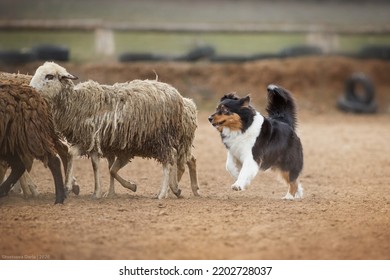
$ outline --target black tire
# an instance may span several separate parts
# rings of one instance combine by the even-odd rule
[[[258,54],[254,54],[250,56],[249,60],[260,60],[267,59],[280,58],[280,55],[276,54],[268,53],[256,53]]]
[[[368,45],[361,48],[357,55],[359,58],[368,59],[378,59],[389,60],[390,58],[390,45]]]
[[[290,57],[294,57],[312,55],[322,55],[323,53],[322,49],[320,47],[308,45],[296,45],[298,46],[293,46],[285,48],[279,51],[279,56],[283,58]]]
[[[375,93],[374,86],[371,80],[365,75],[361,73],[354,73],[356,74],[352,74],[350,78],[346,80],[345,85],[345,90],[346,98],[349,100],[355,101],[366,104],[370,104],[373,101]],[[362,95],[357,93],[357,88],[360,86],[364,89],[362,93]]]
[[[119,56],[119,61],[122,62],[128,62],[147,61],[156,61],[163,60],[163,57],[161,56],[155,55],[151,53],[124,53]]]
[[[25,64],[34,61],[34,55],[30,52],[23,52],[16,50],[10,50],[8,51],[0,51],[0,64],[9,65],[21,64]]]
[[[204,46],[200,47],[197,47],[191,50],[184,56],[180,59],[192,62],[197,61],[203,59],[209,59],[214,56],[216,52],[214,47],[212,46]]]
[[[343,96],[339,99],[337,105],[339,109],[346,112],[363,113],[375,113],[377,110],[377,106],[375,100],[375,91],[374,86],[371,80],[365,75],[361,73],[356,73],[346,80],[345,85],[345,92]],[[357,90],[358,87],[360,87],[364,90],[358,94]]]
[[[233,62],[240,63],[248,61],[250,58],[249,56],[241,55],[215,55],[211,57],[210,56],[210,61],[215,62],[224,62],[228,63],[229,62]]]
[[[38,45],[31,48],[31,52],[35,57],[37,60],[48,61],[46,60],[63,61],[69,61],[70,52],[68,48],[63,46],[53,45],[48,44],[44,44],[42,45]]]

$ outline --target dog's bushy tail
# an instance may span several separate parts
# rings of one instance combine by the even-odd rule
[[[291,93],[287,90],[283,88],[272,84],[267,86],[268,96],[268,105],[266,109],[268,113],[269,118],[278,120],[287,124],[295,130],[297,121],[296,118],[296,105]]]

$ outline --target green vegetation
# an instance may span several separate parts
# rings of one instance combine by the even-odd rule
[[[344,51],[349,51],[353,52],[358,51],[361,46],[373,44],[374,45],[390,45],[390,36],[368,35],[355,35],[353,36],[349,35],[345,35],[341,37],[340,38],[340,49]]]
[[[116,32],[114,36],[115,44],[115,48],[114,61],[122,52],[148,52],[157,54],[172,55],[180,55],[185,53],[192,48],[199,45],[211,45],[215,47],[218,54],[245,54],[268,53],[275,53],[283,48],[294,45],[305,44],[305,36],[301,34],[228,34],[201,33],[197,34],[189,33],[127,32]],[[68,47],[71,51],[71,61],[81,62],[105,59],[102,56],[95,53],[95,37],[93,32],[49,31],[44,32],[34,31],[0,31],[0,50],[27,50],[36,45],[49,43]],[[360,36],[340,36],[339,42],[340,46],[340,51],[356,51],[362,46],[368,44],[390,44],[390,36],[358,35]]]
[[[215,47],[218,54],[240,54],[265,53],[274,53],[280,50],[281,47],[290,45],[301,44],[304,42],[304,36],[292,34],[292,35],[267,34],[263,35],[255,34],[213,34],[209,33],[197,34],[169,33],[145,33],[134,32],[130,33],[118,33],[115,37],[118,53],[127,52],[149,52],[173,55],[183,54],[193,47],[200,45],[211,45]]]
[[[2,31],[0,34],[0,50],[21,50],[26,51],[35,45],[44,44],[52,44],[64,46],[70,48],[71,61],[87,61],[93,59],[95,55],[94,52],[94,33],[80,32],[56,31],[47,32],[33,31],[6,32]]]

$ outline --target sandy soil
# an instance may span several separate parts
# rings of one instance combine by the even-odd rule
[[[367,116],[339,113],[333,107],[313,105],[311,97],[304,100],[303,94],[297,94],[300,106],[298,132],[303,143],[305,159],[305,165],[301,180],[305,191],[303,200],[293,201],[281,201],[287,189],[272,172],[260,173],[245,192],[236,192],[229,189],[233,181],[225,169],[226,152],[217,132],[206,120],[214,105],[211,101],[209,107],[201,108],[194,152],[197,158],[201,198],[194,197],[190,189],[188,171],[183,177],[181,184],[183,199],[172,198],[157,200],[155,196],[159,189],[162,172],[161,167],[152,160],[136,159],[122,170],[121,174],[137,182],[138,188],[136,194],[126,190],[116,183],[117,197],[92,200],[93,178],[91,165],[88,159],[77,159],[75,172],[81,187],[80,196],[70,195],[64,205],[54,205],[54,187],[50,173],[40,162],[36,162],[31,173],[41,193],[40,197],[26,199],[16,193],[0,199],[0,259],[28,258],[61,259],[390,259],[390,144],[390,115],[386,110],[388,103],[380,104],[383,109],[379,114]],[[101,160],[104,189],[108,189],[108,176],[106,160]],[[256,101],[256,107],[263,112],[265,106],[260,99]],[[335,103],[326,98],[325,105]],[[388,88],[386,83],[380,87]]]

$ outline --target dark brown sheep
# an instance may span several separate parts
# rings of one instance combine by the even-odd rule
[[[73,177],[73,170],[72,166],[73,162],[73,154],[68,144],[64,144],[56,147],[63,164],[65,173],[65,189],[68,193],[71,191],[77,195],[79,194],[79,185],[78,185],[75,177]],[[31,80],[32,76],[18,73],[12,73],[0,72],[0,84],[8,84],[29,85]],[[37,190],[36,186],[27,172],[21,176],[22,177],[18,184],[13,188],[14,191],[16,187],[22,188],[24,196],[27,197],[31,195],[35,197],[40,193]],[[8,166],[5,164],[0,162],[0,184],[3,180]],[[62,137],[61,142],[67,142]]]
[[[52,173],[54,179],[56,198],[55,203],[63,203],[65,197],[65,193],[61,170],[61,164],[60,159],[56,156],[57,152],[56,147],[63,145],[55,132],[54,127],[53,120],[46,102],[34,89],[26,85],[10,84],[0,84],[0,160],[6,161],[12,169],[11,173],[5,181],[0,186],[0,197],[6,196],[11,188],[22,175],[25,170],[30,171],[34,159],[38,159],[48,166]]]

